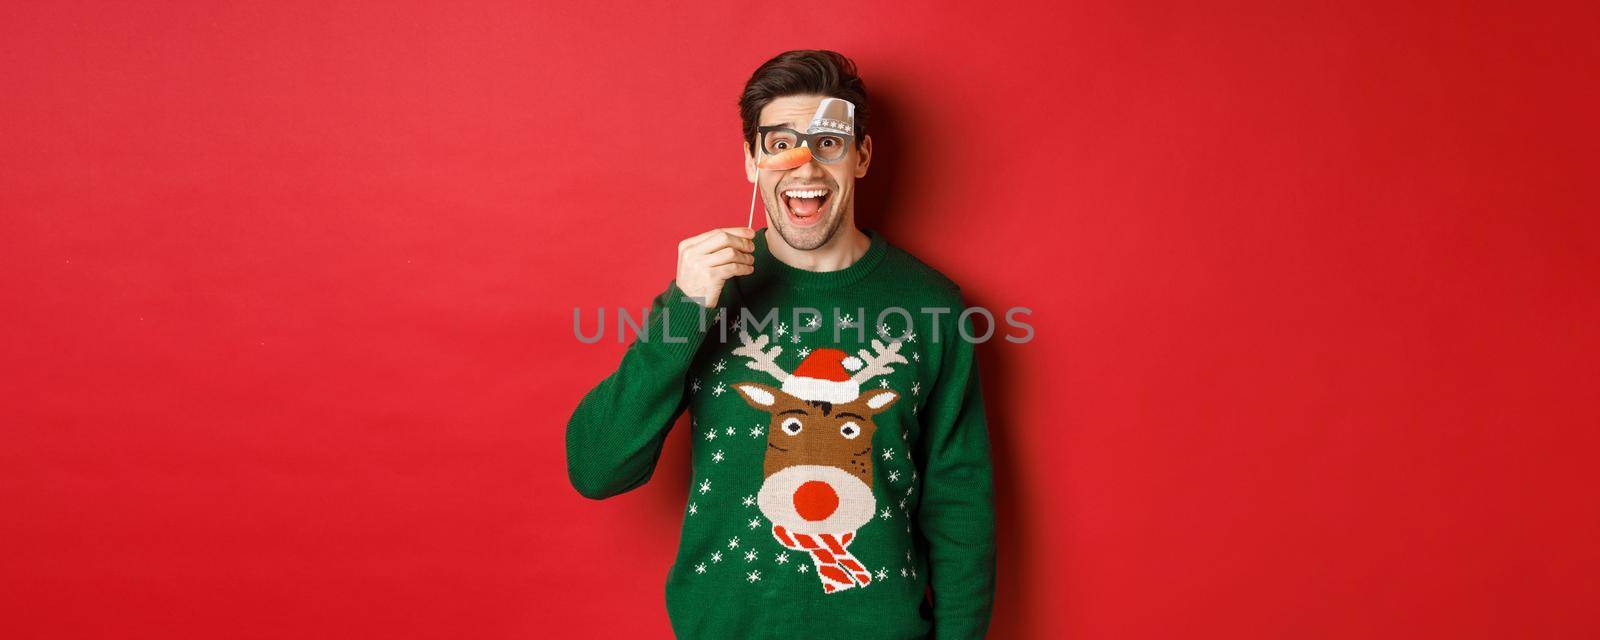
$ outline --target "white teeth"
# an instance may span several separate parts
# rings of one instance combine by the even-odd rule
[[[784,192],[784,195],[795,198],[812,198],[821,197],[827,194],[828,190],[789,190]]]

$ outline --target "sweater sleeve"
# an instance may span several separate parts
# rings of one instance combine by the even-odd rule
[[[684,382],[695,355],[707,332],[701,313],[711,314],[679,289],[675,282],[654,299],[639,334],[625,351],[618,368],[583,396],[570,418],[565,432],[569,481],[582,496],[597,500],[625,493],[645,483],[651,477],[670,428],[687,405],[688,397]]]
[[[983,638],[989,626],[995,587],[994,507],[989,437],[973,344],[953,329],[940,337],[945,355],[924,416],[923,436],[917,448],[925,468],[917,517],[928,554],[929,580],[932,589],[934,638],[938,640],[974,640]],[[974,335],[970,316],[960,323],[968,337]]]

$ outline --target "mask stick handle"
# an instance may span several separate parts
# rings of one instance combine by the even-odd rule
[[[759,184],[760,169],[758,165],[755,184],[753,184],[750,208],[747,224],[748,227],[753,229],[753,211],[757,192]]]

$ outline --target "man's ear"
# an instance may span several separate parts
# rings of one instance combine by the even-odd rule
[[[755,382],[741,382],[733,385],[736,390],[750,406],[760,411],[769,412],[776,408],[780,391],[775,388]]]
[[[869,167],[872,153],[872,139],[869,134],[863,138],[862,143],[857,149],[859,158],[855,173],[855,178],[861,178],[866,175]]]
[[[862,393],[859,402],[865,406],[874,415],[882,412],[886,410],[896,402],[899,396],[896,392],[886,389],[876,389]]]
[[[753,155],[750,143],[747,141],[743,143],[745,172],[747,177],[747,181],[755,183],[758,175],[756,165],[756,161]]]

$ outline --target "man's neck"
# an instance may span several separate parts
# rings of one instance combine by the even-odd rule
[[[870,247],[871,239],[857,228],[851,221],[847,221],[838,233],[824,245],[812,250],[799,250],[790,246],[772,226],[766,228],[766,244],[771,254],[785,264],[800,269],[819,272],[827,272],[845,269],[863,256]]]

